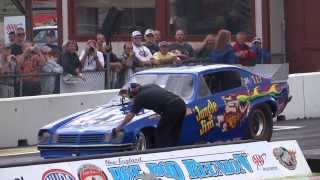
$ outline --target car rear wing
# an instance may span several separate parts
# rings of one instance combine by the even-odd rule
[[[285,82],[288,80],[289,70],[289,64],[287,63],[283,63],[285,64],[258,64],[254,66],[250,67],[241,66],[242,68],[247,69],[252,72],[263,77],[272,79],[272,82],[275,83],[281,82]]]

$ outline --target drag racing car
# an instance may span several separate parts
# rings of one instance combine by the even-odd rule
[[[271,79],[265,78],[238,66],[226,65],[199,65],[195,66],[172,67],[152,69],[139,72],[133,75],[130,81],[122,89],[126,89],[130,82],[137,82],[142,85],[147,84],[156,84],[180,96],[185,101],[187,109],[180,137],[180,145],[186,145],[222,141],[231,141],[245,139],[270,140],[272,135],[273,119],[282,112],[290,100],[288,83],[284,82],[273,83]],[[78,156],[132,150],[142,151],[154,147],[154,132],[161,117],[147,108],[140,111],[131,122],[124,127],[122,132],[112,137],[112,129],[118,126],[130,109],[132,102],[123,96],[116,96],[107,104],[80,112],[74,114],[51,123],[40,129],[38,135],[39,141],[38,148],[42,157],[47,158],[55,158],[71,156]]]

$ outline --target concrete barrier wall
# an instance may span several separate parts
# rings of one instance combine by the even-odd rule
[[[285,109],[283,113],[286,117],[288,119],[314,118],[320,117],[320,95],[319,97],[320,91],[320,73],[316,72],[317,73],[309,73],[293,74],[289,75],[289,79],[288,81],[290,89],[290,93],[293,97],[292,101],[288,105],[286,109]]]
[[[313,118],[320,117],[320,73],[309,73],[311,74],[306,74],[304,77],[304,89],[305,107],[305,117],[308,118]]]
[[[107,103],[119,90],[107,90],[105,91],[96,91],[92,92],[65,94],[53,95],[26,97],[0,99],[0,147],[12,147],[17,146],[18,139],[27,139],[28,143],[32,145],[37,143],[37,132],[42,126],[57,119],[76,112],[93,107]]]
[[[283,113],[286,117],[286,119],[291,119],[304,118],[305,116],[305,109],[304,111],[305,103],[303,90],[304,88],[304,84],[303,75],[291,74],[288,79],[289,88],[290,93],[293,97],[290,103],[288,104]]]

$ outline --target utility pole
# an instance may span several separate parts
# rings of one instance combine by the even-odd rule
[[[32,41],[33,37],[33,36],[32,32],[33,34],[32,19],[32,0],[25,0],[25,10],[26,14],[25,12],[26,20],[26,39]]]

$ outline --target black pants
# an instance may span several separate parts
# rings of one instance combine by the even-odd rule
[[[186,107],[184,101],[179,99],[178,99],[171,102],[167,104],[166,110],[162,115],[157,127],[155,137],[155,147],[157,148],[168,147],[177,146],[179,143],[180,136],[182,125],[185,115],[186,111]]]

